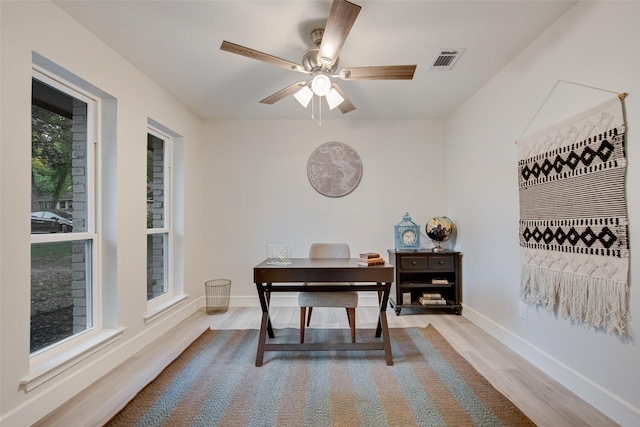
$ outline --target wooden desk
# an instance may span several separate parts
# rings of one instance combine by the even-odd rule
[[[294,258],[291,265],[269,265],[266,260],[254,267],[254,278],[263,314],[261,323],[256,360],[256,366],[262,366],[264,351],[319,350],[384,350],[387,365],[393,365],[386,314],[386,308],[389,297],[391,283],[394,279],[394,269],[391,265],[363,267],[358,265],[358,259],[318,259]],[[272,292],[301,292],[319,292],[377,291],[380,306],[379,317],[375,337],[382,337],[382,342],[277,344],[266,343],[267,335],[273,339],[274,334],[269,313],[270,296]],[[330,282],[323,285],[305,286],[303,282]],[[331,284],[331,282],[349,282],[353,284]]]

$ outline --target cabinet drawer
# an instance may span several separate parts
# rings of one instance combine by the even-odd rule
[[[401,260],[401,266],[403,270],[427,270],[427,258],[423,256],[422,257],[416,256],[404,256]]]
[[[454,270],[454,258],[447,256],[445,257],[432,257],[428,258],[428,266],[429,270],[450,271]]]

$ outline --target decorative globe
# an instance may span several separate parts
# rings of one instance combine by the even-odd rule
[[[427,235],[432,241],[436,242],[436,247],[432,248],[434,252],[443,252],[444,250],[440,245],[440,243],[449,240],[452,235],[453,231],[453,224],[451,220],[445,216],[440,217],[435,217],[428,221],[427,225],[425,230]]]

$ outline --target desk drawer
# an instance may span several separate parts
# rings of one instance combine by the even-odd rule
[[[449,256],[441,256],[435,257],[429,257],[428,264],[429,270],[448,271],[454,271],[454,258]]]
[[[401,266],[403,270],[427,270],[427,258],[423,256],[403,256],[401,259]]]

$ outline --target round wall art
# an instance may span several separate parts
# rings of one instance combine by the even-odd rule
[[[313,188],[321,194],[328,197],[341,197],[350,193],[358,186],[362,176],[362,162],[357,152],[346,144],[339,142],[328,142],[321,145],[313,151],[308,161],[307,170],[308,179]]]

